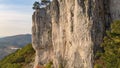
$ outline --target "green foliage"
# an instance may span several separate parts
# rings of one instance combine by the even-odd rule
[[[33,9],[35,10],[39,9],[43,6],[46,6],[52,1],[48,0],[41,0],[41,2],[39,2],[35,1],[33,5]]]
[[[45,65],[45,68],[52,68],[53,62],[50,61],[49,63]]]
[[[0,68],[21,68],[21,65],[19,64],[15,64],[7,63],[3,65],[2,64]]]
[[[35,10],[36,9],[40,9],[40,3],[36,1],[35,1],[33,5],[33,9]]]
[[[50,3],[50,0],[41,0],[42,3]]]
[[[112,29],[111,32],[116,34],[120,34],[120,20],[115,21],[113,24],[112,22],[111,29]]]
[[[26,65],[29,64],[29,63],[34,61],[33,58],[35,53],[34,49],[33,49],[31,44],[29,44],[23,48],[18,50],[14,53],[11,54],[5,57],[5,58],[0,61],[0,68],[22,68]]]
[[[104,68],[99,64],[95,64],[94,67],[95,68]]]
[[[108,36],[104,37],[104,41],[101,46],[102,47],[104,48],[104,52],[102,54],[102,51],[100,55],[99,53],[99,59],[96,60],[98,61],[102,61],[100,62],[96,62],[95,66],[93,67],[96,68],[100,68],[99,64],[100,66],[101,64],[102,68],[120,68],[120,21],[114,21],[111,25],[111,30],[107,31],[106,30],[107,35]]]

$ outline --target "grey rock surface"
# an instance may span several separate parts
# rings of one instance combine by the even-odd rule
[[[94,54],[99,47],[102,41],[105,34],[105,30],[108,29],[111,22],[116,19],[120,19],[119,15],[118,17],[115,11],[119,11],[120,9],[118,9],[120,6],[120,1],[118,0],[114,0],[118,2],[119,3],[115,5],[113,1],[113,0],[57,0],[53,0],[52,3],[45,8],[42,8],[35,11],[32,17],[33,22],[32,33],[32,42],[33,46],[36,51],[35,63],[34,68],[37,66],[43,65],[43,67],[46,63],[53,62],[53,68],[93,68],[94,59]],[[116,7],[118,8],[114,8],[115,7]]]

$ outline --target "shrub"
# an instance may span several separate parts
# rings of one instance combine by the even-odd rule
[[[27,45],[21,49],[17,50],[16,52],[11,54],[7,56],[3,59],[0,61],[0,68],[21,68],[25,66],[25,65],[30,63],[34,61],[33,58],[35,54],[35,53],[34,49],[33,49],[31,44],[29,44]]]
[[[94,67],[95,68],[104,68],[99,64],[95,64]]]
[[[2,64],[1,68],[21,68],[21,65],[19,64],[15,64],[7,63],[3,65]]]
[[[50,62],[46,64],[45,68],[52,68],[53,62],[50,61]]]
[[[96,63],[94,67],[99,68],[99,65],[101,65],[106,68],[119,68],[120,66],[120,21],[114,21],[111,25],[111,30],[106,31],[107,35],[107,36],[104,37],[104,41],[101,46],[104,50],[104,52],[101,52],[101,54],[98,53],[100,58],[96,60],[102,60],[102,63],[103,61],[105,65],[98,63]]]

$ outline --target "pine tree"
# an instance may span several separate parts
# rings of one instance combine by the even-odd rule
[[[36,1],[35,1],[33,5],[33,9],[36,10],[36,9],[40,9],[40,3]]]

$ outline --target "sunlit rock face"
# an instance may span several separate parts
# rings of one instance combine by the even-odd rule
[[[48,63],[51,62],[53,63],[53,68],[93,68],[94,59],[94,55],[93,55],[99,47],[103,39],[105,32],[105,30],[109,28],[109,26],[112,21],[112,20],[116,18],[111,15],[112,14],[110,13],[115,11],[110,11],[114,8],[109,7],[113,4],[108,0],[109,1],[103,0],[53,0],[46,8],[42,8],[35,11],[32,17],[33,22],[32,33],[32,42],[33,46],[36,51],[35,63],[34,68],[35,68],[43,66]],[[114,9],[116,10],[118,10],[119,9]],[[119,0],[115,0],[117,1]]]

